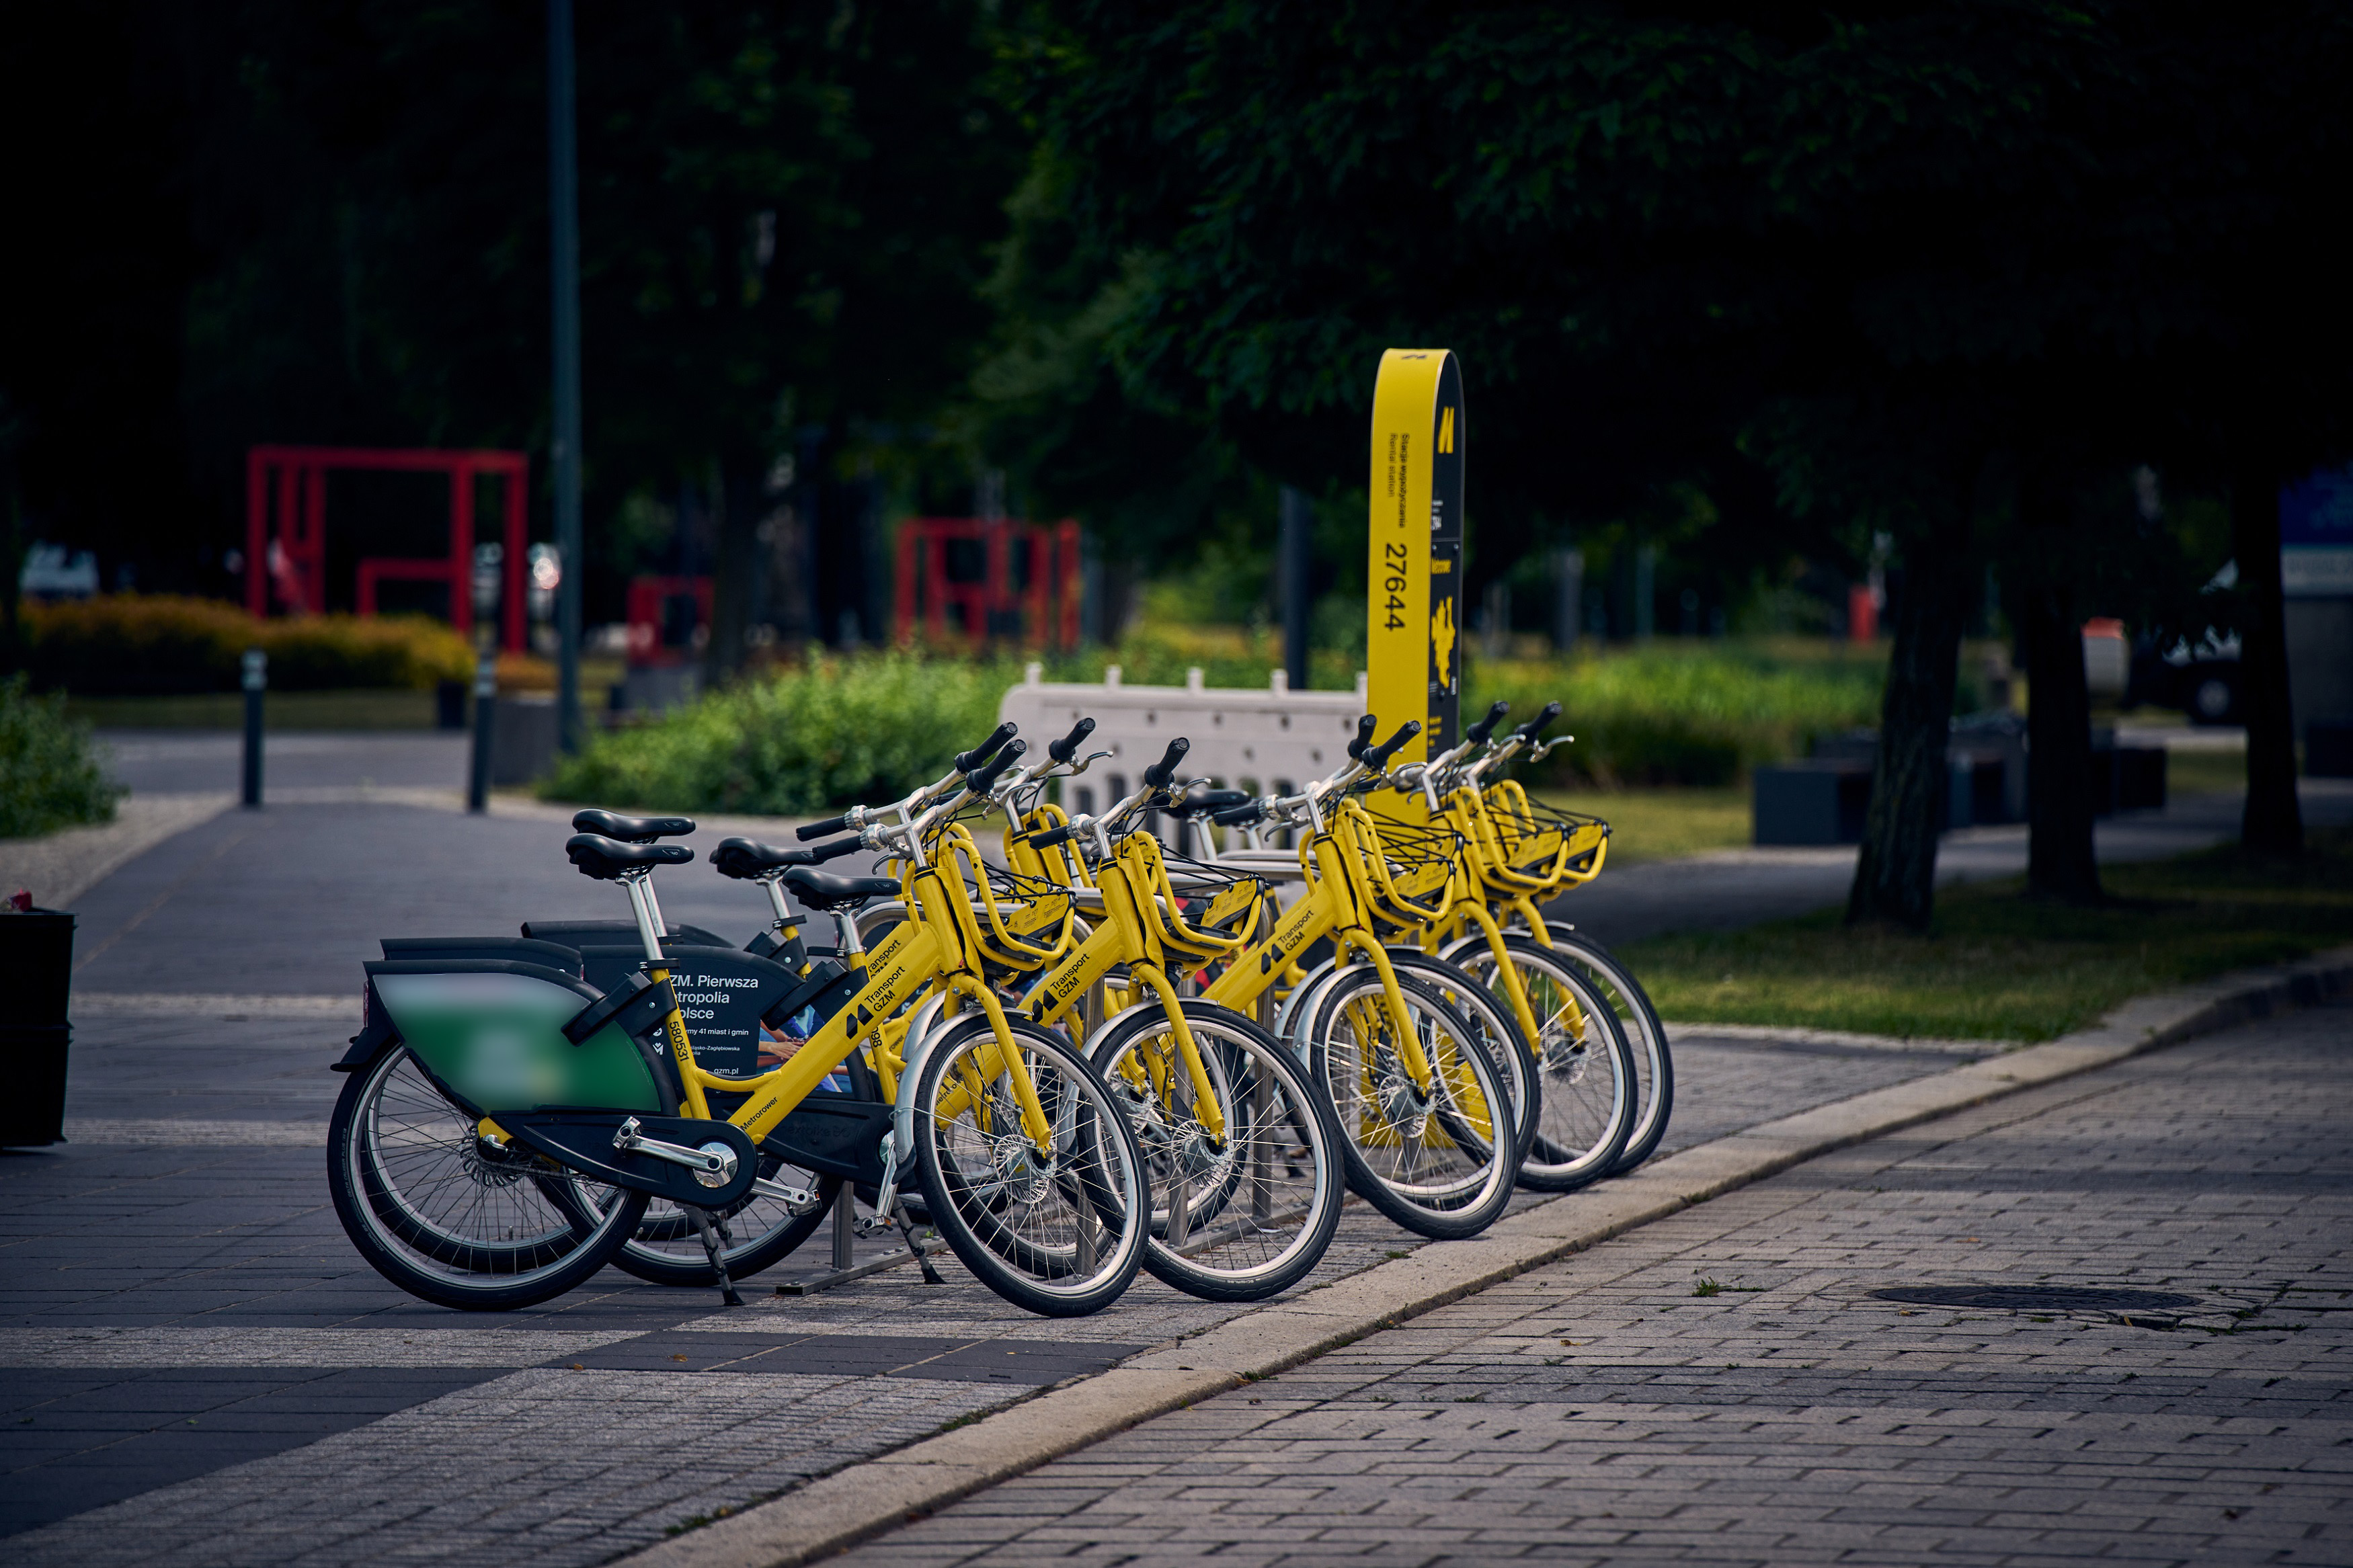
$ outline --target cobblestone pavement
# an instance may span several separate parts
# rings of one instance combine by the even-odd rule
[[[1492,1563],[2353,1563],[2353,1081],[2345,1071],[2353,1008],[2341,1005],[2222,1034],[1821,1158],[1235,1393],[1200,1403],[971,1499],[849,1555],[859,1567],[999,1562],[1434,1564]],[[1996,1297],[2005,1306],[1957,1305],[1934,1292],[1974,1287],[2153,1290],[2156,1300]]]
[[[11,1563],[371,1563],[402,1555],[553,1564],[595,1563],[698,1516],[743,1506],[830,1468],[1234,1315],[1142,1279],[1113,1311],[1060,1322],[1019,1314],[944,1261],[951,1283],[926,1289],[903,1268],[806,1299],[755,1292],[748,1309],[720,1313],[703,1292],[661,1290],[612,1270],[554,1303],[485,1321],[426,1307],[385,1285],[353,1253],[328,1207],[321,1169],[324,1121],[342,1080],[326,1069],[350,1024],[214,1012],[186,1016],[97,1014],[78,1027],[67,1146],[0,1155],[0,1525]],[[1954,1055],[1694,1039],[1680,1043],[1683,1089],[1667,1148],[1955,1064]],[[1313,1284],[1373,1265],[1419,1242],[1355,1206]],[[753,1282],[790,1281],[824,1267],[816,1246]],[[889,1247],[861,1240],[861,1260]]]
[[[324,1121],[342,1080],[325,1070],[353,1022],[289,1007],[237,1009],[237,998],[349,998],[377,935],[511,931],[521,917],[616,916],[618,902],[561,860],[562,823],[347,801],[231,814],[138,856],[81,899],[76,994],[114,999],[77,1016],[67,1146],[0,1154],[0,1532],[9,1562],[368,1563],[406,1557],[571,1565],[599,1562],[670,1530],[1234,1315],[1142,1279],[1114,1310],[1056,1323],[1018,1313],[955,1270],[945,1287],[923,1288],[903,1268],[807,1299],[754,1293],[751,1308],[722,1314],[704,1292],[663,1290],[612,1271],[546,1306],[485,1321],[424,1306],[387,1286],[361,1262],[333,1220],[322,1177]],[[1957,1063],[1954,1054],[1698,1037],[1678,1040],[1679,1094],[1667,1150]],[[288,751],[274,778],[333,789],[448,763],[372,739],[364,746]],[[759,902],[734,885],[684,874],[664,887],[669,914],[741,936],[760,921]],[[206,786],[224,761],[164,736],[123,759],[148,788]],[[1315,1284],[1418,1245],[1369,1213],[1352,1209]],[[805,1252],[754,1282],[792,1281],[824,1265]],[[184,1014],[150,1006],[176,993],[199,999]]]

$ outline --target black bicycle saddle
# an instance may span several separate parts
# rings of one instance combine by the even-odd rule
[[[565,847],[568,858],[582,873],[593,879],[611,880],[641,867],[686,864],[693,860],[693,853],[686,845],[623,843],[608,837],[583,832],[567,840]]]
[[[813,909],[827,910],[875,898],[895,897],[901,889],[897,879],[882,877],[856,877],[829,873],[805,867],[797,867],[786,872],[782,883],[803,904]]]
[[[814,865],[815,854],[807,848],[779,848],[740,836],[721,840],[709,858],[721,875],[738,879],[752,879],[780,868]]]
[[[697,830],[692,818],[681,816],[631,816],[597,809],[587,809],[576,813],[571,823],[575,831],[628,842],[643,842],[659,838],[689,836]]]
[[[1243,791],[1225,789],[1196,792],[1162,809],[1168,815],[1182,819],[1207,813],[1223,810],[1246,804],[1253,798]]]

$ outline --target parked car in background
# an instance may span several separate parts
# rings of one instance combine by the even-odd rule
[[[2192,637],[2166,628],[2142,633],[2134,642],[2128,680],[2121,700],[2126,707],[2147,705],[2182,710],[2194,724],[2234,726],[2242,722],[2241,694],[2241,645],[2238,636],[2210,626]]]

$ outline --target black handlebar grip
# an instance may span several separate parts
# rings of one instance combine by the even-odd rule
[[[860,837],[853,837],[820,846],[810,852],[811,863],[823,863],[860,850],[863,847]]]
[[[1533,742],[1562,712],[1562,704],[1556,700],[1548,703],[1536,717],[1515,731],[1516,737],[1524,742]]]
[[[1079,748],[1096,727],[1096,722],[1091,716],[1081,719],[1066,738],[1048,744],[1048,754],[1055,763],[1067,764],[1071,761]]]
[[[1145,784],[1155,789],[1165,788],[1172,780],[1177,767],[1189,749],[1189,738],[1178,737],[1171,741],[1160,762],[1145,770],[1142,777]]]
[[[1211,814],[1211,820],[1221,826],[1244,826],[1260,820],[1264,815],[1264,805],[1262,801],[1253,800],[1243,805],[1227,808]]]
[[[797,829],[797,837],[803,842],[841,832],[849,826],[847,814],[828,819],[802,826]]]
[[[967,780],[967,788],[976,795],[985,795],[995,786],[998,779],[1016,763],[1028,749],[1026,742],[1017,739],[1009,742],[987,767]]]
[[[1475,743],[1484,743],[1501,721],[1509,712],[1509,702],[1498,700],[1492,707],[1486,716],[1465,731],[1466,739]]]
[[[954,761],[954,766],[958,773],[968,774],[989,760],[1000,747],[1017,732],[1017,726],[1009,721],[1003,723],[980,745],[968,752],[958,754]]]
[[[1419,722],[1409,721],[1380,746],[1366,752],[1362,760],[1367,768],[1375,772],[1385,771],[1391,757],[1409,742],[1420,733],[1422,727]]]
[[[1042,849],[1059,846],[1077,837],[1080,830],[1074,826],[1067,824],[1061,826],[1031,837],[1029,841],[1033,848]]]
[[[1375,715],[1367,713],[1361,716],[1356,726],[1356,734],[1347,746],[1347,754],[1352,760],[1360,759],[1370,743],[1377,730],[1377,720]]]

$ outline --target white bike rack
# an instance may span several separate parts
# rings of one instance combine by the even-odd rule
[[[1086,749],[1113,751],[1087,775],[1065,784],[1064,805],[1074,812],[1094,810],[1126,795],[1144,768],[1159,760],[1170,740],[1182,735],[1191,742],[1179,777],[1209,777],[1217,785],[1262,793],[1287,793],[1334,772],[1344,761],[1366,700],[1367,677],[1359,671],[1354,692],[1291,691],[1283,670],[1274,670],[1265,689],[1206,689],[1198,667],[1188,670],[1185,687],[1126,685],[1118,666],[1108,668],[1103,683],[1044,683],[1041,665],[1031,663],[1025,682],[1009,689],[1001,702],[1000,719],[1015,722],[1034,748],[1063,734],[1083,716],[1097,721]]]

